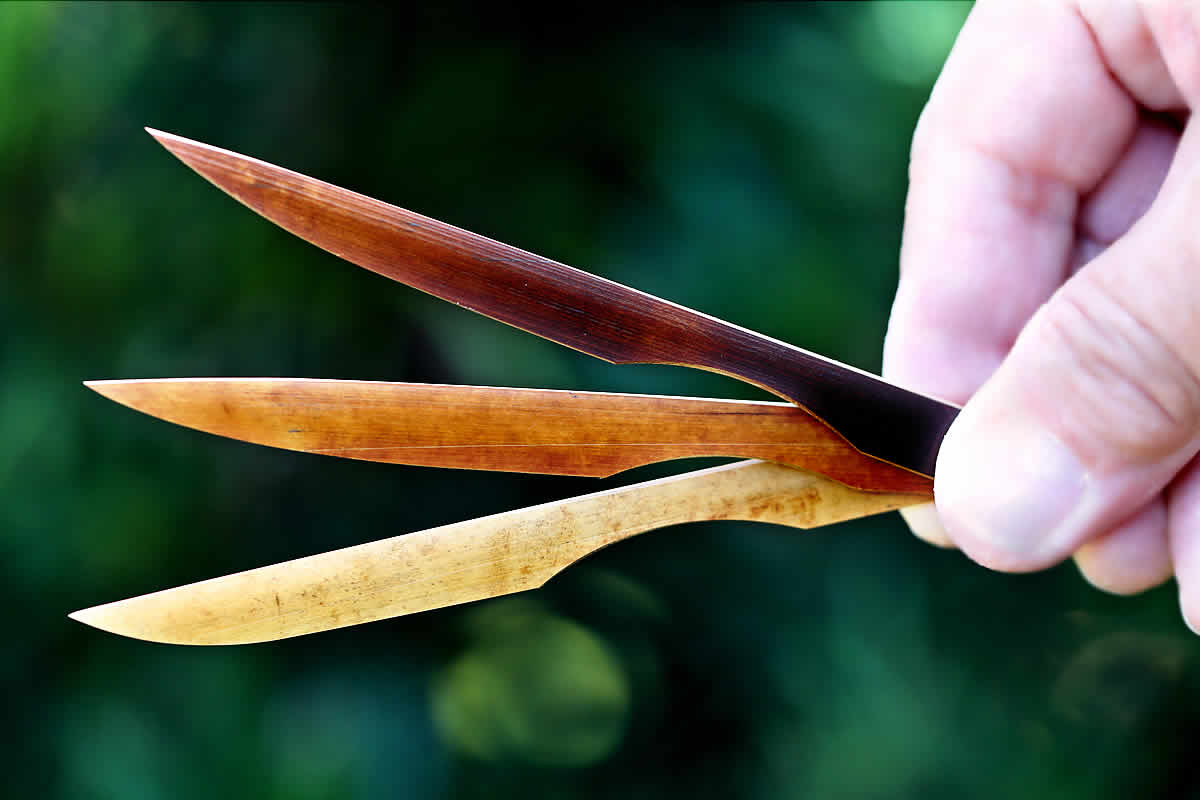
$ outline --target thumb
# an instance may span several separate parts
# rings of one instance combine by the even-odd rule
[[[1061,561],[1084,543],[1105,534],[1148,504],[1200,449],[1200,237],[1193,227],[1197,202],[1181,189],[1200,185],[1200,157],[1181,165],[1186,136],[1171,172],[1153,207],[1132,230],[1068,281],[1029,321],[1002,365],[967,404],[945,439],[938,459],[935,492],[938,510],[951,539],[973,559],[991,568],[1015,571],[1039,569]]]

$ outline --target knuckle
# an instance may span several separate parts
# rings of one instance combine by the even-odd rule
[[[1131,304],[1099,282],[1080,277],[1068,283],[1044,309],[1042,321],[1046,354],[1060,363],[1053,364],[1051,384],[1072,396],[1060,398],[1074,412],[1063,422],[1066,429],[1118,448],[1122,452],[1147,460],[1167,455],[1194,438],[1200,421],[1200,379],[1172,344]]]
[[[1200,8],[1194,3],[1176,3],[1157,0],[1141,0],[1139,7],[1142,15],[1149,23],[1170,73],[1170,77],[1189,103],[1194,104],[1200,97],[1200,56],[1197,51],[1200,46]]]

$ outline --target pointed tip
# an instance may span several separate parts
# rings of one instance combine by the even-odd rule
[[[154,128],[148,126],[144,126],[144,130],[150,135],[165,146],[167,140],[182,140],[184,137]]]
[[[231,196],[254,209],[259,210],[256,204],[247,199],[256,182],[244,173],[251,169],[258,169],[276,176],[288,173],[283,169],[240,154],[199,141],[147,127],[146,131],[169,152],[189,167]]]
[[[171,148],[170,142],[182,138],[173,134],[147,126],[143,129],[156,140],[160,144],[170,150]]]
[[[98,622],[98,614],[94,612],[101,607],[91,607],[70,612],[67,616],[74,621],[99,629],[104,629]]]
[[[146,132],[150,134],[156,141],[171,153],[195,169],[200,169],[194,162],[196,154],[202,152],[220,152],[220,149],[189,138],[149,127],[145,127]]]
[[[170,380],[142,379],[120,379],[116,380],[103,380],[85,381],[83,385],[109,400],[132,409],[152,416],[163,417],[164,385],[170,387]],[[169,388],[165,394],[170,397]]]
[[[107,398],[116,400],[115,394],[118,386],[125,382],[117,380],[91,380],[82,382],[84,386]]]
[[[78,610],[66,615],[72,620],[104,632],[133,639],[151,642],[178,644],[187,642],[176,642],[170,639],[157,636],[152,627],[143,631],[144,626],[139,626],[140,621],[135,614],[132,618],[126,607],[128,600],[111,603]]]
[[[77,610],[67,615],[70,619],[106,633],[146,642],[174,645],[221,645],[248,644],[279,638],[250,635],[238,635],[236,631],[227,631],[222,628],[197,633],[173,624],[173,619],[178,616],[189,617],[189,610],[186,605],[172,607],[169,601],[185,586],[174,589]],[[163,599],[168,601],[164,607]]]

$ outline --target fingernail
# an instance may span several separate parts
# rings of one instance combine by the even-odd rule
[[[955,542],[971,557],[996,569],[1036,569],[1062,559],[1072,551],[1070,517],[1083,501],[1088,478],[1080,461],[1060,440],[1043,429],[1018,419],[997,417],[967,407],[949,431],[939,454],[935,490],[938,509]]]
[[[900,513],[914,535],[926,542],[939,547],[948,548],[955,546],[948,535],[943,526],[934,504],[927,503],[900,509]]]

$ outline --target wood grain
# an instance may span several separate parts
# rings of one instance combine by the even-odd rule
[[[931,496],[931,479],[865,456],[793,404],[548,390],[357,381],[298,379],[187,378],[88,382],[88,386],[108,398],[152,416],[225,437],[293,450],[365,460],[414,465],[602,477],[645,464],[686,457],[721,456],[764,459],[818,472],[854,488],[878,492],[900,492]]]
[[[537,588],[566,567],[601,548],[646,531],[687,522],[722,519],[762,521],[808,529],[923,502],[919,497],[859,492],[812,474],[766,462],[748,461],[403,535],[78,611],[70,616],[100,629],[140,639],[177,644],[242,644],[275,640]]]
[[[148,129],[166,148],[206,178],[255,211],[306,240],[353,263],[493,318],[614,363],[660,363],[695,367],[733,376],[764,388],[807,409],[861,451],[873,457],[931,477],[939,444],[957,412],[955,407],[901,388],[860,370],[565,265],[271,164],[170,134]]]

